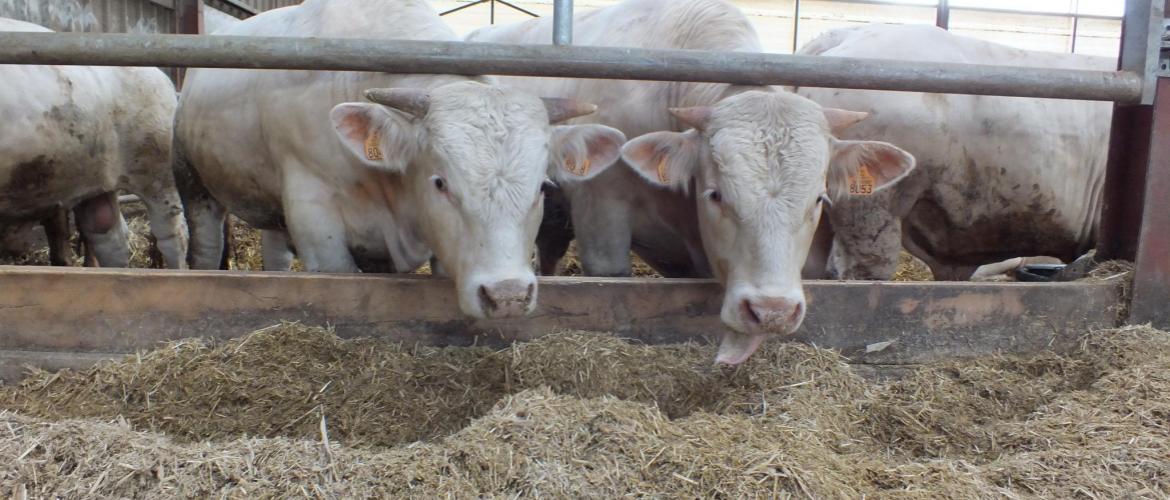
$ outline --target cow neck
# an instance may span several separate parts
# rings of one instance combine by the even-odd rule
[[[423,264],[431,255],[430,247],[423,240],[421,229],[421,213],[416,193],[409,187],[412,182],[409,175],[380,173],[378,184],[381,188],[387,209],[391,214],[393,221],[386,228],[384,237],[388,251],[396,269],[414,269]]]

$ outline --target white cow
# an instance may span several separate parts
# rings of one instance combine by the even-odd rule
[[[835,277],[859,279],[889,279],[895,271],[899,251],[903,247],[930,266],[937,279],[967,279],[979,266],[1021,256],[1045,255],[1070,261],[1088,250],[1095,241],[1104,179],[1111,108],[1110,103],[1009,97],[801,88],[798,93],[821,104],[868,112],[870,117],[844,134],[894,142],[916,156],[918,168],[893,189],[867,197],[856,197],[836,203],[828,214],[834,233],[828,271]],[[930,26],[872,25],[829,31],[799,50],[801,54],[831,57],[892,58],[903,60],[1102,70],[1115,69],[1115,62],[1104,58],[1026,51],[958,35]]]
[[[865,141],[838,141],[830,134],[864,118],[864,114],[821,107],[812,101],[777,88],[731,86],[726,84],[565,79],[507,78],[506,82],[539,94],[586,100],[599,104],[599,112],[583,120],[611,125],[636,138],[624,145],[622,157],[629,168],[613,168],[588,182],[563,187],[569,200],[583,266],[593,275],[628,275],[630,248],[665,275],[716,277],[726,288],[720,317],[734,331],[725,335],[716,361],[735,365],[747,359],[769,335],[790,335],[800,326],[806,312],[800,272],[819,220],[824,201],[847,199],[846,180],[866,165],[878,192],[913,168],[914,158],[891,144]],[[728,2],[717,0],[628,0],[616,5],[575,16],[574,43],[580,45],[760,52],[756,33],[744,14]],[[468,36],[469,41],[541,44],[551,40],[551,19],[544,18],[506,26],[484,28]]]
[[[210,6],[203,5],[203,15],[204,33],[209,34],[214,34],[231,26],[239,22],[238,18]]]
[[[62,208],[77,207],[78,226],[103,267],[124,267],[129,263],[128,230],[117,208],[115,191],[124,190],[138,195],[147,207],[152,231],[167,265],[176,268],[185,266],[187,240],[182,208],[171,172],[171,133],[176,102],[174,86],[159,69],[68,66],[0,65],[0,190],[0,225],[52,218]],[[0,31],[49,32],[42,26],[0,18]]]
[[[542,207],[542,184],[548,176],[567,185],[602,172],[617,160],[625,137],[618,130],[598,125],[554,126],[549,124],[591,112],[595,107],[561,99],[542,100],[527,93],[495,85],[491,79],[436,75],[396,75],[373,73],[206,69],[190,71],[181,99],[176,129],[183,156],[208,190],[189,197],[193,231],[192,250],[196,267],[217,268],[221,253],[224,207],[255,227],[268,230],[264,243],[265,269],[288,268],[290,243],[309,271],[354,272],[368,263],[387,263],[398,272],[413,270],[433,255],[455,279],[460,309],[476,318],[524,315],[534,307],[536,294],[531,258]],[[431,40],[458,40],[427,2],[420,0],[309,0],[298,6],[269,11],[216,32],[223,35],[334,37]],[[358,102],[369,88],[368,98],[376,103]]]

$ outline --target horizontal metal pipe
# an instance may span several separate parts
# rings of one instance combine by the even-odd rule
[[[479,75],[484,74],[642,80],[723,82],[756,85],[777,85],[1095,100],[1134,103],[1140,99],[1142,82],[1137,73],[915,62],[756,53],[640,49],[609,47],[534,45],[514,45],[426,41],[269,37],[0,32],[0,64],[33,64],[189,67],[374,71],[400,73]]]

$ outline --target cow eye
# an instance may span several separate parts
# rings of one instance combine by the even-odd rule
[[[546,194],[560,187],[557,184],[551,180],[546,179],[542,183],[540,187],[540,193]]]
[[[705,196],[707,199],[714,203],[721,203],[722,197],[719,191],[714,189],[706,191]]]
[[[832,207],[832,200],[828,197],[826,193],[823,193],[818,196],[817,201],[818,204],[822,204],[829,207]]]
[[[436,175],[431,177],[431,181],[437,190],[445,193],[447,189],[446,181],[441,177]]]

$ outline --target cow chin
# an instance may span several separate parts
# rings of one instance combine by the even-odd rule
[[[780,293],[765,292],[748,287],[733,287],[726,293],[721,312],[721,318],[724,324],[730,328],[722,340],[716,362],[722,364],[737,365],[747,360],[768,337],[791,337],[802,324],[805,314],[805,299],[801,289],[797,288]]]
[[[537,299],[537,288],[535,275],[530,269],[518,272],[505,274],[494,273],[490,275],[474,274],[463,280],[459,280],[458,297],[461,310],[466,314],[477,319],[497,319],[516,318],[526,316],[534,310]]]

